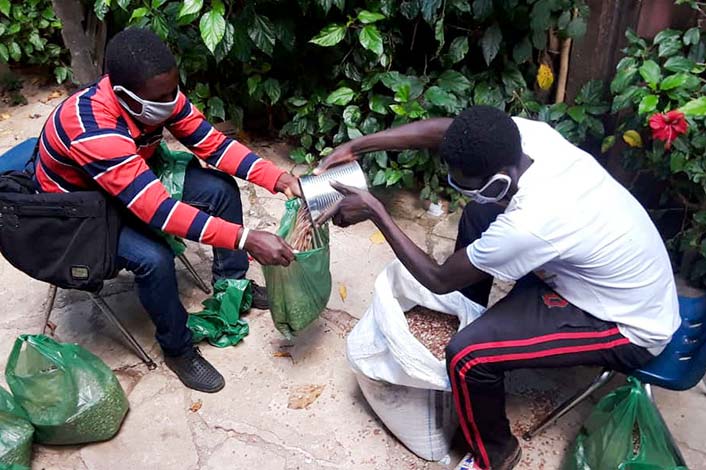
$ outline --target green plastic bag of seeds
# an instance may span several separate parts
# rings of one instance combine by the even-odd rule
[[[317,319],[328,303],[332,288],[328,225],[316,229],[314,249],[296,254],[296,260],[287,267],[277,266],[263,266],[271,313],[276,329],[289,339]],[[285,239],[294,228],[301,201],[297,198],[286,202],[285,211],[277,234]]]
[[[5,372],[7,382],[17,402],[26,412],[36,431],[35,441],[45,444],[77,444],[107,440],[113,437],[118,431],[128,410],[128,401],[120,384],[110,368],[97,357],[76,344],[60,343],[43,335],[22,335],[17,338],[9,357]]]
[[[628,384],[615,390],[600,400],[579,432],[572,451],[564,465],[564,470],[600,470],[605,469],[628,470],[687,470],[686,466],[680,466],[678,455],[669,438],[669,432],[641,383],[633,377],[628,377]]]
[[[0,387],[0,469],[4,466],[9,468],[11,465],[29,467],[30,463],[34,430],[25,411],[19,405],[9,392]]]
[[[203,302],[204,311],[190,314],[187,321],[187,325],[192,332],[192,342],[197,343],[205,339],[212,345],[221,348],[236,344],[249,334],[249,324],[240,318],[240,314],[249,310],[252,303],[252,297],[250,281],[245,279],[221,279],[214,284],[214,295]]]
[[[194,157],[191,153],[180,151],[173,151],[169,149],[166,143],[162,142],[152,158],[150,160],[150,167],[165,187],[171,197],[180,201],[183,196],[183,191],[186,171],[189,164]],[[185,253],[186,245],[182,239],[176,236],[162,232],[159,232],[165,239],[172,250],[177,256]]]

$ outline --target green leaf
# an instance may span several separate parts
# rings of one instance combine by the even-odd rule
[[[100,21],[104,20],[105,16],[110,10],[110,0],[96,0],[94,4],[94,8],[93,9],[96,16]],[[14,12],[17,13],[17,10]],[[8,12],[7,16],[9,16]],[[9,8],[8,11],[9,12]]]
[[[638,111],[639,114],[650,114],[655,111],[657,105],[659,100],[658,96],[650,94],[643,97],[639,104]]]
[[[188,15],[197,14],[200,12],[203,5],[203,0],[184,0],[179,11],[178,16],[180,18]]]
[[[292,97],[287,100],[287,103],[292,105],[296,107],[301,107],[307,104],[308,102],[307,100],[301,97]]]
[[[468,13],[471,12],[471,5],[469,1],[467,0],[449,0],[448,3],[450,7],[454,8],[460,12],[464,13]]]
[[[578,104],[594,105],[600,103],[603,95],[604,87],[602,80],[592,80],[583,85],[576,97],[575,100]]]
[[[0,13],[10,18],[10,14],[11,6],[10,0],[0,0]]]
[[[222,41],[218,45],[214,54],[217,62],[221,62],[224,58],[225,59],[233,47],[234,43],[235,28],[231,23],[227,23],[225,32]]]
[[[376,173],[372,183],[373,186],[378,186],[383,185],[386,181],[386,179],[385,170],[381,169],[376,172]]]
[[[156,14],[152,19],[151,24],[152,28],[157,35],[165,42],[167,38],[169,33],[169,27],[165,19],[161,14]]]
[[[325,47],[329,47],[337,44],[345,37],[346,31],[346,25],[331,24],[323,28],[313,39],[312,38],[309,42]]]
[[[662,42],[659,46],[658,53],[659,57],[669,57],[674,55],[678,53],[682,50],[682,42],[677,39],[673,40]]]
[[[363,121],[360,125],[360,129],[362,133],[366,135],[371,134],[377,132],[382,128],[378,120],[372,115],[368,115]]]
[[[434,30],[435,32],[434,36],[438,44],[436,53],[437,57],[445,44],[444,23],[444,17],[442,16],[435,24]]]
[[[469,50],[469,44],[467,36],[461,36],[454,38],[449,48],[448,56],[452,64],[456,64],[465,58]]]
[[[481,82],[474,88],[473,100],[475,105],[487,105],[496,107],[500,109],[504,109],[505,103],[502,93],[499,87],[490,84],[485,82]]]
[[[426,101],[434,105],[442,108],[450,113],[458,112],[461,108],[457,99],[454,95],[444,90],[438,86],[432,86],[423,94]]]
[[[531,58],[532,50],[532,45],[527,35],[522,40],[515,45],[513,49],[513,59],[516,63],[520,64],[525,62]]]
[[[10,43],[9,52],[11,58],[16,62],[20,60],[22,55],[21,49],[19,45],[15,42],[14,41]]]
[[[606,136],[603,140],[601,146],[601,153],[605,153],[613,147],[616,141],[616,137],[613,135],[609,136]]]
[[[388,111],[387,107],[394,101],[388,97],[383,96],[379,95],[372,95],[369,100],[369,106],[370,110],[374,112],[383,115],[387,115]]]
[[[579,17],[572,19],[566,30],[566,34],[571,38],[576,39],[581,37],[586,34],[587,25],[586,21],[583,17]]]
[[[632,83],[638,72],[638,69],[634,67],[627,67],[619,70],[610,85],[610,89],[613,94],[617,94],[621,93]]]
[[[34,31],[30,34],[29,39],[29,43],[32,44],[37,51],[42,51],[44,48],[44,43],[40,37],[39,38],[39,33],[36,31]]]
[[[422,16],[427,23],[431,25],[436,21],[437,13],[442,4],[442,0],[419,0],[421,3],[421,10]]]
[[[484,59],[487,65],[491,63],[498,53],[500,49],[500,45],[502,41],[502,32],[498,24],[496,22],[486,30],[481,40],[481,45]]]
[[[631,86],[621,93],[614,98],[611,110],[614,113],[623,109],[629,106],[637,104],[647,93],[646,89],[635,86]]]
[[[160,8],[166,1],[167,0],[152,0],[151,3],[151,8],[154,10],[156,10]]]
[[[557,21],[557,28],[560,30],[565,30],[569,24],[572,18],[571,17],[571,11],[567,10],[566,9],[559,17]]]
[[[656,34],[653,40],[654,44],[658,45],[669,41],[677,39],[681,36],[681,32],[676,30],[669,29],[665,29]]]
[[[373,52],[378,56],[382,54],[384,50],[382,37],[376,26],[372,25],[367,25],[360,30],[359,35],[359,43],[365,48]]]
[[[208,100],[207,104],[210,116],[219,119],[223,121],[225,120],[225,110],[223,101],[218,97],[212,97]]]
[[[400,10],[403,16],[409,20],[416,18],[419,14],[421,10],[420,0],[404,0],[400,6]]]
[[[341,87],[331,93],[326,99],[326,103],[328,104],[344,106],[348,104],[352,100],[355,95],[355,93],[351,88],[347,87]]]
[[[360,108],[356,105],[349,105],[344,109],[343,114],[344,123],[350,127],[356,127],[359,122],[361,118],[361,113]]]
[[[360,130],[355,127],[347,127],[347,134],[349,139],[353,140],[363,136],[363,135],[360,131]]]
[[[530,27],[535,33],[540,32],[545,35],[550,26],[551,16],[551,5],[550,0],[538,0],[534,5],[530,17]]]
[[[225,33],[226,26],[226,22],[223,16],[214,10],[211,10],[202,16],[199,25],[202,40],[209,50],[214,53],[217,45],[221,42]]]
[[[446,70],[437,80],[438,85],[444,90],[456,93],[463,93],[471,87],[471,82],[462,74],[454,70]]]
[[[512,94],[514,92],[519,89],[523,89],[527,88],[526,82],[521,72],[515,65],[511,67],[506,67],[502,74],[502,81],[508,94]]]
[[[661,79],[661,72],[658,64],[651,60],[646,60],[639,70],[640,74],[643,78],[648,84],[651,88],[655,89],[657,85]]]
[[[670,171],[673,173],[677,173],[683,171],[686,163],[686,158],[684,154],[680,152],[675,152],[670,155]]]
[[[668,59],[664,64],[664,68],[672,72],[690,72],[696,66],[695,62],[685,57],[681,56],[676,56]]]
[[[361,10],[357,16],[358,20],[365,24],[370,24],[385,19],[385,15],[377,12],[372,12],[365,10]]]
[[[250,96],[254,96],[258,89],[261,83],[261,78],[259,75],[255,75],[248,78],[247,81],[248,93]],[[197,95],[198,93],[198,85],[197,87]]]
[[[695,99],[688,102],[678,109],[687,116],[695,117],[699,117],[706,116],[706,97],[702,97]]]
[[[0,62],[5,63],[9,62],[9,52],[7,46],[4,44],[0,43]]]
[[[387,179],[386,184],[388,187],[393,185],[399,182],[401,179],[403,175],[401,171],[397,170],[389,170],[386,175]]]
[[[388,165],[388,157],[387,152],[375,152],[374,157],[377,164],[380,168],[386,168]]]
[[[417,160],[417,157],[419,152],[415,150],[405,150],[400,152],[397,159],[398,164],[403,167],[410,168],[414,166]]]
[[[688,80],[690,74],[680,73],[665,78],[660,84],[660,90],[671,90],[683,86]]]
[[[142,7],[134,10],[129,20],[129,23],[133,23],[133,21],[144,17],[149,12],[148,8]]]
[[[255,15],[254,20],[248,29],[248,33],[250,38],[258,49],[268,55],[272,55],[276,38],[273,25],[267,17],[260,15]]]
[[[686,31],[683,37],[683,41],[685,45],[689,46],[690,45],[697,45],[700,40],[700,31],[698,27],[693,27]]]
[[[472,9],[473,13],[475,19],[479,21],[484,21],[492,15],[493,11],[493,0],[474,0],[472,5]]]
[[[63,67],[57,67],[54,71],[57,82],[58,83],[62,83],[67,80],[67,79],[69,75],[69,69],[66,67],[61,66]]]
[[[576,123],[581,123],[585,120],[586,116],[586,112],[585,107],[581,106],[573,106],[568,108],[567,113]]]
[[[266,94],[269,98],[272,105],[278,102],[281,96],[281,89],[279,81],[273,78],[268,78],[263,84],[263,88]]]
[[[410,101],[411,84],[405,83],[398,87],[394,97],[395,101],[403,103]]]

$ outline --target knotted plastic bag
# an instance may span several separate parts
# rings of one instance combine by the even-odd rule
[[[0,469],[4,466],[9,468],[13,465],[20,466],[29,467],[30,462],[34,430],[25,411],[18,404],[9,392],[0,387]]]
[[[110,368],[100,359],[76,344],[60,343],[43,335],[21,335],[15,342],[6,367],[6,380],[17,402],[26,412],[36,431],[36,442],[47,444],[77,444],[107,440],[113,437],[118,431],[128,410],[128,401],[120,384]]]
[[[686,466],[681,465],[678,451],[673,447],[668,430],[657,410],[639,381],[629,376],[627,385],[619,388],[604,397],[596,406],[578,435],[571,453],[564,466],[564,470],[598,470],[607,469],[630,470],[687,470]]]
[[[295,261],[287,267],[277,266],[263,266],[271,313],[276,329],[289,339],[317,319],[328,303],[332,287],[330,268],[330,258],[328,225],[315,229],[314,245],[313,249],[295,254]],[[286,240],[294,229],[301,201],[297,199],[286,201],[285,210],[277,234]]]
[[[197,343],[205,339],[212,345],[221,348],[237,344],[249,333],[249,325],[240,318],[240,314],[249,310],[252,303],[252,297],[250,281],[245,279],[221,279],[214,284],[214,295],[203,302],[204,309],[202,312],[190,314],[188,318],[187,325],[192,332],[192,342]]]

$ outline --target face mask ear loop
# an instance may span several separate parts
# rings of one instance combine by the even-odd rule
[[[144,113],[145,105],[145,100],[143,100],[138,96],[129,90],[119,85],[112,88],[114,92],[120,91],[126,94],[140,105],[141,109],[139,113],[134,112],[127,104],[125,101],[118,96],[117,97],[119,101],[128,111],[132,115],[136,117],[140,116]]]

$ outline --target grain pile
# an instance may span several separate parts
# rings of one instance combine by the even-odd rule
[[[405,313],[410,331],[438,360],[445,360],[445,348],[457,331],[459,327],[459,320],[457,316],[441,313],[421,306],[417,306]]]
[[[310,214],[306,205],[302,204],[298,211],[295,223],[294,228],[290,233],[286,240],[294,250],[302,252],[317,248],[323,244],[319,237],[318,231],[314,229]]]

